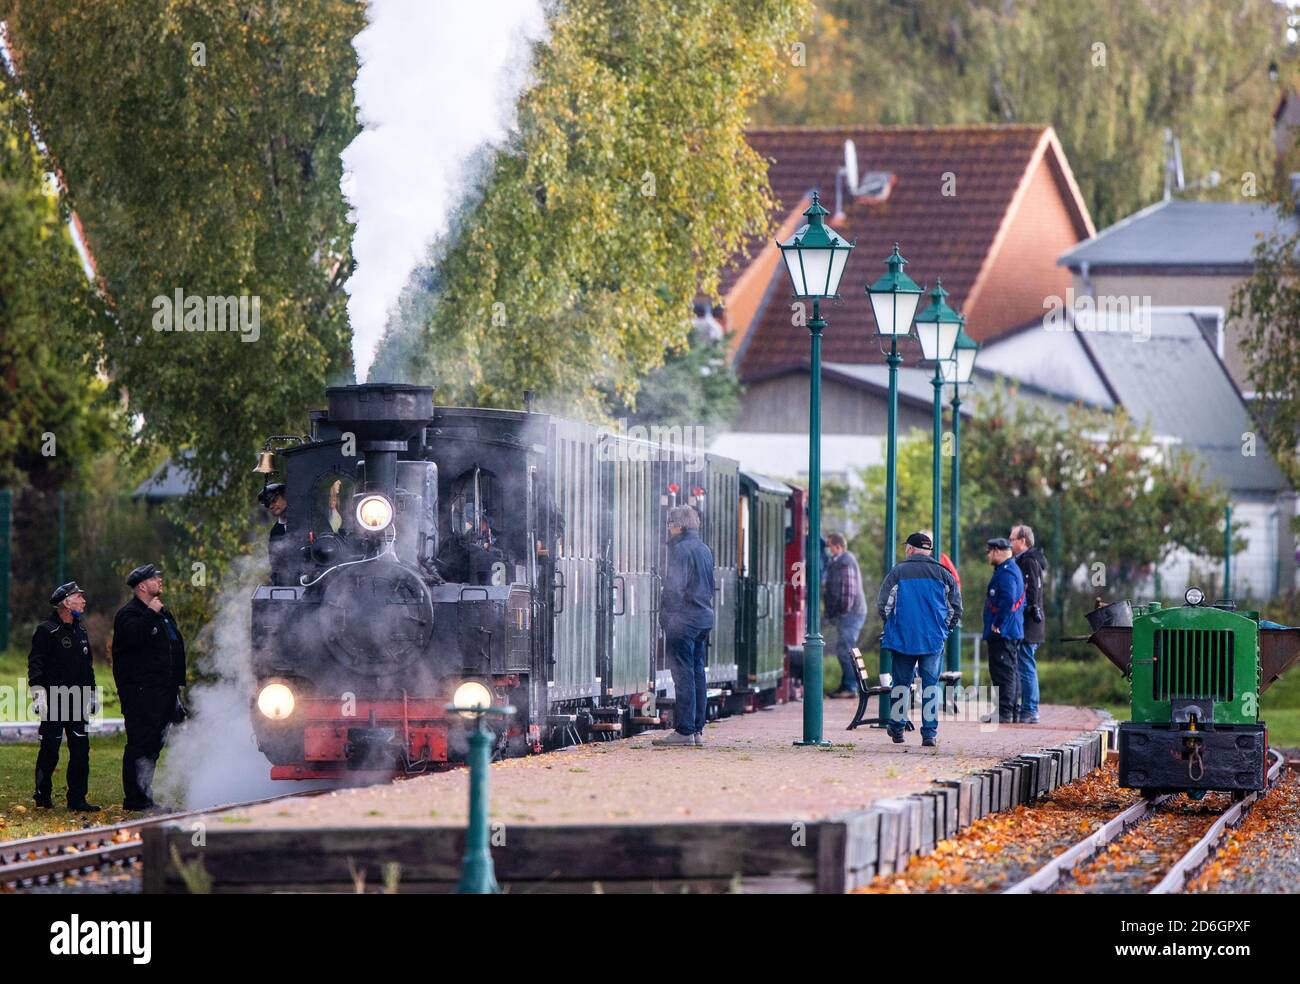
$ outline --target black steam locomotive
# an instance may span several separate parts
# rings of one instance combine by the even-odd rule
[[[667,509],[681,501],[695,505],[717,564],[717,623],[708,657],[712,716],[788,699],[790,645],[802,619],[802,591],[786,571],[803,556],[802,492],[770,479],[742,474],[736,461],[712,455],[671,433],[636,436],[530,411],[434,407],[431,389],[394,383],[329,388],[327,410],[312,413],[310,438],[273,438],[264,449],[261,471],[282,473],[288,499],[285,536],[273,538],[271,583],[258,587],[252,602],[255,733],[275,778],[330,778],[418,772],[460,759],[462,727],[445,705],[513,704],[518,714],[497,726],[497,754],[515,755],[667,724],[673,695],[656,608],[664,565]]]

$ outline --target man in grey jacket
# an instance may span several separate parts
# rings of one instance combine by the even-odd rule
[[[856,645],[867,615],[866,603],[861,580],[860,568],[854,555],[848,550],[845,537],[839,533],[831,533],[827,538],[831,558],[827,570],[824,593],[825,615],[828,622],[836,628],[834,651],[842,671],[841,688],[829,695],[833,697],[858,697],[858,688],[852,660],[852,650]]]

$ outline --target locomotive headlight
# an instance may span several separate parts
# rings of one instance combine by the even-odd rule
[[[394,512],[392,503],[383,495],[364,495],[357,504],[355,513],[357,521],[362,530],[368,532],[379,532],[385,529],[391,524]]]
[[[266,717],[272,720],[283,720],[292,714],[295,704],[295,698],[289,687],[281,683],[270,683],[261,690],[257,699],[257,704],[260,712]]]
[[[471,680],[463,683],[455,690],[452,703],[455,707],[462,708],[474,707],[486,709],[492,705],[492,694],[488,687],[479,681]],[[463,717],[473,717],[470,713],[461,712]]]
[[[1204,601],[1204,592],[1198,587],[1193,586],[1188,588],[1185,594],[1185,601],[1188,606],[1200,606]]]

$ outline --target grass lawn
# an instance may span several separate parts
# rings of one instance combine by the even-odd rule
[[[12,687],[14,695],[18,693],[20,682],[24,684],[27,678],[27,651],[11,648],[0,652],[0,687]],[[110,666],[106,663],[96,660],[94,667],[96,682],[102,693],[102,703],[101,716],[108,718],[121,717],[121,709]],[[31,720],[27,713],[27,706],[16,707],[16,698],[11,701],[0,701],[0,723]]]
[[[139,816],[122,810],[121,760],[125,741],[123,734],[91,738],[89,791],[88,800],[107,809],[97,814],[70,813],[66,808],[66,768],[68,758],[66,740],[61,748],[59,765],[53,778],[53,809],[37,809],[32,801],[35,760],[38,747],[34,744],[0,744],[0,841],[107,824]]]

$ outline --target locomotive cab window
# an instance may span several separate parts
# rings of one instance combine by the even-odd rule
[[[348,520],[349,506],[357,489],[357,482],[352,476],[330,471],[317,480],[312,495],[312,508],[311,529],[317,537],[329,534],[337,534],[350,526]]]

